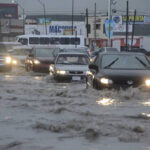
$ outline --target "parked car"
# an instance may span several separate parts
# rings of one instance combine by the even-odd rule
[[[110,47],[104,47],[102,48],[101,48],[92,52],[90,55],[90,61],[93,62],[96,57],[99,53],[106,52],[104,53],[109,52],[118,52],[120,51],[116,48]]]
[[[51,65],[50,68],[50,73],[53,77],[55,80],[60,81],[68,80],[71,81],[85,81],[86,79],[86,73],[88,69],[89,59],[89,58],[86,54],[82,53],[72,52],[65,52],[63,53],[59,53],[56,58],[54,65]]]
[[[0,71],[11,71],[12,69],[12,57],[8,54],[0,54]]]
[[[27,57],[25,61],[25,67],[27,71],[31,71],[31,70],[35,72],[47,72],[48,74],[49,70],[49,65],[54,63],[55,56],[54,52],[57,51],[57,48],[33,48],[32,50]]]
[[[89,65],[89,72],[87,76],[88,80],[87,81],[88,85],[92,85],[94,89],[113,88],[128,87],[132,86],[133,87],[143,86],[145,88],[150,88],[150,62],[146,56],[147,55],[141,54],[143,53],[123,52],[121,53],[117,52],[113,53],[109,52],[110,53],[102,53],[98,55],[96,57],[94,62]]]

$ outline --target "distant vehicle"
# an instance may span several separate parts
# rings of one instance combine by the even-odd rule
[[[12,69],[12,59],[10,55],[6,54],[2,53],[4,54],[0,54],[0,71],[11,71]]]
[[[32,49],[27,47],[17,46],[19,47],[15,47],[12,49],[8,50],[8,51],[11,55],[13,59],[12,62],[14,65],[22,67],[25,67],[25,62],[26,58]]]
[[[102,53],[98,55],[93,63],[89,65],[88,81],[88,85],[92,85],[94,89],[112,88],[121,87],[131,87],[129,86],[135,87],[142,86],[146,88],[150,89],[150,62],[147,57],[143,54],[142,53],[124,52],[119,53],[119,52],[112,53],[108,52],[110,53]]]
[[[93,62],[96,56],[100,53],[105,52],[105,53],[108,52],[118,52],[120,51],[116,48],[110,47],[105,47],[101,48],[99,50],[93,51],[90,55],[90,61]]]
[[[79,53],[83,53],[89,56],[89,54],[87,48],[67,48],[63,49],[59,49],[54,52],[56,56],[58,53],[67,52],[72,52]]]
[[[48,74],[49,70],[49,65],[54,63],[55,55],[55,51],[58,51],[58,49],[54,48],[33,48],[32,50],[27,57],[25,61],[25,65],[26,71],[42,72],[47,72]]]
[[[17,42],[0,42],[0,49],[4,51],[6,54],[8,50],[11,49],[16,46],[21,46],[21,43]]]
[[[87,55],[82,53],[72,52],[65,52],[63,53],[59,53],[56,58],[54,65],[51,65],[50,68],[50,73],[53,77],[55,80],[60,81],[67,81],[65,80],[74,81],[85,81],[86,79],[86,73],[88,69],[89,59]]]
[[[32,46],[30,47],[39,46],[54,46],[60,48],[80,48],[85,47],[84,37],[82,36],[65,35],[19,35],[21,36],[17,36],[17,42],[21,43],[23,45]]]

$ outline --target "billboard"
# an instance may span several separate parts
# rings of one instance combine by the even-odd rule
[[[71,34],[72,32],[72,22],[70,21],[51,21],[51,23],[46,25],[46,26],[48,33],[48,34],[55,35],[64,35]],[[45,34],[45,25],[38,25],[40,24],[32,25],[26,24],[25,27],[25,34],[36,34],[38,31],[38,34]],[[77,35],[81,35],[85,36],[86,31],[85,27],[85,23],[83,22],[74,22],[73,33],[77,32]]]
[[[141,16],[136,16],[135,19],[135,24],[144,24],[144,16],[143,15]],[[129,24],[133,24],[134,20],[134,16],[133,15],[131,16],[130,14],[129,19]],[[125,22],[126,24],[127,16],[122,16],[122,20],[124,24]]]
[[[114,32],[126,32],[126,24],[121,24],[119,25],[115,25],[113,29]],[[133,25],[132,27],[132,25],[128,25],[128,32],[132,32]]]

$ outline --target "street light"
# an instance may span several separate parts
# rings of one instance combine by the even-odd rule
[[[74,0],[72,0],[72,34],[73,36],[73,32],[74,28],[73,30],[74,17]]]
[[[45,30],[46,35],[47,35],[47,31],[46,20],[46,14],[45,5],[42,1],[41,3],[41,0],[38,0],[38,2],[42,5],[44,12],[44,18]]]
[[[23,32],[25,35],[25,9],[17,2],[19,1],[13,0],[12,0],[12,4],[13,3],[19,4],[17,5],[22,9],[23,13]]]

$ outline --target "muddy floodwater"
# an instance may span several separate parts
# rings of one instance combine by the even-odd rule
[[[0,150],[150,150],[150,92],[142,91],[137,88],[130,88],[126,90],[121,90],[117,91],[113,90],[108,90],[98,91],[91,88],[86,89],[85,83],[57,83],[46,74],[27,73],[24,71],[15,72],[10,73],[0,73]]]

